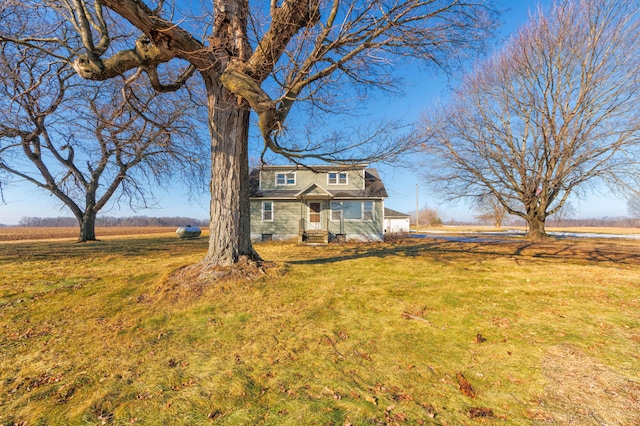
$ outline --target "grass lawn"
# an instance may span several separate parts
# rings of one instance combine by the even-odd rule
[[[168,279],[180,267],[199,261],[206,254],[207,239],[181,241],[170,235],[117,238],[86,244],[54,241],[0,243],[0,425],[161,424],[165,425],[246,424],[284,425],[437,424],[511,424],[640,425],[640,241],[552,240],[534,244],[525,240],[459,242],[428,240],[378,244],[353,244],[305,247],[282,243],[257,244],[256,249],[267,260],[277,264],[257,280],[230,280],[202,287]]]

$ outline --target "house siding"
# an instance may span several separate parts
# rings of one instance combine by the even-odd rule
[[[356,220],[345,220],[342,224],[343,228],[341,233],[341,223],[338,221],[330,221],[329,227],[331,232],[335,234],[345,234],[347,241],[383,241],[383,220],[384,202],[381,200],[373,200],[374,221]],[[361,202],[362,201],[373,201],[371,200],[356,200],[351,201]]]
[[[260,175],[260,190],[274,190],[279,189],[300,191],[314,183],[326,189],[361,190],[364,189],[364,170],[359,169],[351,170],[337,170],[328,169],[315,173],[309,169],[292,167],[288,169],[285,168],[273,170],[261,170]],[[348,181],[347,185],[328,185],[328,172],[335,171],[346,172]],[[296,185],[276,185],[276,173],[289,173],[296,172]]]
[[[262,240],[263,234],[270,234],[274,240],[292,239],[297,237],[298,233],[301,207],[299,202],[294,200],[277,200],[263,199],[265,200],[253,201],[250,203],[251,215],[251,238],[254,242]],[[262,205],[263,201],[273,201],[273,221],[262,221]]]

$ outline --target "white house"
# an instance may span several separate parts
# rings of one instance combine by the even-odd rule
[[[384,207],[384,232],[389,233],[410,232],[410,215],[399,212]]]

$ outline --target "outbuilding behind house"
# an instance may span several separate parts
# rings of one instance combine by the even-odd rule
[[[410,230],[410,215],[393,210],[385,207],[384,210],[384,233],[408,233]]]

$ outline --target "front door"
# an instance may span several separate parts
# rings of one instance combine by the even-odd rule
[[[309,202],[309,230],[321,230],[321,202]]]

